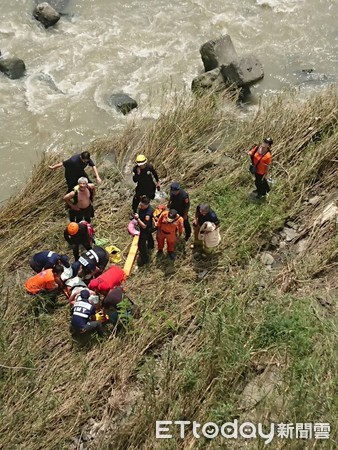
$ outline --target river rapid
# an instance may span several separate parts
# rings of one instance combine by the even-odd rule
[[[157,118],[159,113],[164,94],[190,87],[192,79],[203,70],[199,49],[202,43],[229,32],[239,56],[252,52],[263,62],[265,79],[253,89],[254,97],[266,96],[296,86],[306,92],[318,89],[338,79],[338,0],[173,0],[169,2],[164,0],[70,0],[64,10],[64,14],[56,26],[47,30],[32,17],[34,0],[0,0],[0,49],[4,57],[17,56],[25,61],[27,72],[25,77],[19,80],[11,80],[0,73],[0,120],[1,125],[0,156],[0,201],[4,201],[21,186],[43,151],[79,151],[92,140],[104,137],[124,127],[129,118]],[[137,100],[140,106],[127,117],[110,108],[107,101],[111,93],[125,92]],[[309,74],[303,71],[308,69],[314,70]]]

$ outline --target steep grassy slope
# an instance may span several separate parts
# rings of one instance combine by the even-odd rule
[[[335,220],[321,220],[324,207],[338,200],[336,175],[338,142],[337,125],[338,95],[334,87],[307,101],[286,95],[263,107],[250,119],[238,119],[233,106],[222,109],[225,99],[177,99],[157,122],[144,128],[132,122],[122,136],[93,144],[105,180],[98,191],[95,224],[98,236],[107,238],[127,251],[130,240],[126,232],[132,194],[124,175],[124,167],[135,153],[146,153],[158,169],[165,185],[176,179],[188,189],[194,207],[201,200],[210,202],[222,221],[222,242],[218,253],[206,261],[195,258],[190,249],[182,249],[173,269],[169,263],[152,260],[150,266],[138,270],[128,281],[129,293],[142,308],[142,317],[112,338],[82,350],[73,344],[68,331],[69,309],[62,297],[56,311],[33,314],[31,299],[24,293],[23,282],[30,274],[27,262],[32,252],[47,248],[68,251],[61,235],[68,219],[60,197],[65,188],[62,173],[50,173],[47,168],[49,158],[44,158],[24,190],[3,208],[0,220],[0,254],[2,287],[0,341],[2,352],[0,370],[1,402],[0,445],[5,449],[177,449],[264,448],[263,440],[234,441],[195,439],[190,431],[184,441],[176,431],[172,440],[155,440],[155,420],[184,420],[221,423],[231,420],[262,422],[331,422],[331,441],[273,439],[272,449],[337,449],[337,320],[335,316],[337,281],[337,241]],[[273,177],[276,181],[268,203],[254,204],[248,197],[252,184],[245,151],[268,134],[275,139]],[[297,223],[297,238],[287,243],[280,233],[287,219]],[[270,270],[261,262],[261,254],[268,249],[276,259]],[[223,143],[213,154],[205,150],[216,140]],[[303,241],[307,248],[300,251],[295,241]],[[114,154],[116,166],[106,163]]]

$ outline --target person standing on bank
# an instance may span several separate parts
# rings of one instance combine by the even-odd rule
[[[250,172],[255,175],[255,182],[256,190],[253,192],[257,194],[257,199],[267,198],[266,197],[270,190],[269,184],[267,180],[268,178],[268,173],[272,158],[271,155],[271,147],[274,141],[270,138],[265,138],[260,146],[254,146],[248,153],[251,159]]]
[[[188,241],[191,235],[192,230],[189,222],[188,215],[190,204],[189,196],[186,191],[182,190],[178,182],[173,182],[170,187],[170,198],[167,206],[170,209],[175,209],[179,215],[183,218],[183,222],[185,233],[185,241]]]
[[[146,196],[149,200],[154,199],[156,189],[160,191],[160,186],[159,179],[158,175],[152,164],[148,163],[147,158],[143,155],[138,155],[136,158],[136,164],[133,169],[133,181],[138,184],[135,189],[135,194],[133,198],[132,205],[132,210],[135,214],[140,201],[141,196]]]
[[[139,241],[138,242],[139,259],[138,266],[140,267],[148,263],[149,259],[148,250],[154,249],[154,242],[152,234],[153,222],[153,210],[150,204],[150,200],[146,196],[142,196],[139,204],[139,208],[138,213],[133,214],[134,219],[136,219],[140,229]]]
[[[88,179],[89,183],[91,183],[91,181],[86,173],[84,169],[89,165],[93,171],[98,184],[100,184],[102,180],[101,180],[94,162],[90,157],[90,153],[87,151],[85,151],[80,154],[76,154],[64,161],[48,167],[52,170],[55,170],[64,167],[65,169],[65,176],[67,184],[68,189],[67,193],[71,192],[78,183],[78,178],[84,177]]]
[[[78,223],[84,220],[89,223],[91,222],[91,218],[94,217],[93,199],[95,192],[95,185],[92,183],[88,183],[88,179],[84,177],[78,178],[78,184],[72,190],[64,196],[64,200],[69,208],[69,218],[70,222],[76,222]]]
[[[199,234],[201,226],[206,222],[210,222],[214,224],[217,229],[221,225],[217,217],[215,212],[210,208],[209,204],[200,204],[196,207],[195,216],[193,221],[194,233],[194,242],[191,246],[191,248],[199,247],[203,247],[203,242],[199,238]]]

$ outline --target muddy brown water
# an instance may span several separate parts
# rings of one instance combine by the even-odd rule
[[[130,117],[158,118],[164,93],[189,87],[193,78],[203,69],[198,49],[201,44],[226,32],[230,34],[239,54],[254,53],[262,60],[265,70],[265,79],[254,89],[255,97],[270,95],[296,85],[305,92],[319,89],[336,79],[338,72],[338,2],[334,0],[216,0],[173,0],[169,2],[162,0],[132,1],[116,0],[61,0],[63,15],[56,27],[46,30],[31,17],[35,0],[24,0],[13,2],[2,0],[0,4],[0,48],[4,57],[17,56],[25,60],[28,74],[21,80],[9,80],[0,73],[0,114],[1,132],[0,201],[8,197],[21,185],[44,150],[59,152],[63,150],[77,151],[92,140],[122,129],[130,118],[122,116],[108,106],[107,101],[112,92],[126,92],[137,100],[140,106]]]

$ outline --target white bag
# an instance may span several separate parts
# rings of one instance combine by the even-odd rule
[[[203,241],[205,247],[208,248],[213,248],[218,246],[221,241],[221,238],[219,228],[214,223],[210,222],[205,222],[201,227],[199,231],[198,239],[202,241]]]

